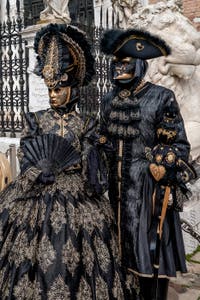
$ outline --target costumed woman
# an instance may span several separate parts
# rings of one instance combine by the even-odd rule
[[[106,135],[113,143],[115,150],[109,158],[110,164],[109,193],[110,201],[115,213],[122,264],[125,268],[125,272],[129,271],[139,276],[142,299],[148,300],[153,299],[166,300],[169,277],[175,277],[177,271],[186,272],[185,255],[179,213],[182,208],[183,200],[187,195],[186,181],[195,177],[195,173],[187,163],[190,149],[185,132],[184,125],[174,93],[170,90],[144,80],[148,65],[146,60],[170,54],[170,49],[163,40],[147,32],[131,29],[126,31],[120,30],[110,30],[105,33],[101,42],[102,51],[106,54],[112,55],[111,72],[114,89],[104,97],[101,107],[101,126],[102,134]]]
[[[95,133],[95,121],[91,118],[83,118],[74,110],[79,99],[78,94],[78,88],[88,83],[94,74],[94,60],[91,54],[89,45],[83,33],[74,27],[55,24],[51,24],[41,29],[36,35],[35,42],[35,50],[38,56],[37,73],[42,76],[49,90],[50,104],[50,109],[25,114],[25,124],[20,144],[19,156],[21,169],[20,175],[0,194],[0,299],[4,300],[13,299],[19,300],[32,299],[38,300],[99,299],[124,299],[120,274],[118,270],[117,248],[112,230],[112,214],[108,202],[102,195],[106,187],[106,172],[102,157],[103,153],[102,147],[105,141]]]

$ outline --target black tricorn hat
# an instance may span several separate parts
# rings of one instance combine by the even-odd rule
[[[146,31],[133,29],[124,30],[116,29],[112,29],[106,31],[103,36],[101,42],[101,51],[109,55],[114,55],[118,57],[131,57],[143,59],[145,60],[155,58],[161,56],[168,56],[171,52],[170,47],[166,44],[164,40],[157,36],[155,36]]]

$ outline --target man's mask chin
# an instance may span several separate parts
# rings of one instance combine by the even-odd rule
[[[115,82],[117,82],[121,84],[127,84],[132,82],[134,78],[133,76],[132,78],[128,79],[116,79]]]

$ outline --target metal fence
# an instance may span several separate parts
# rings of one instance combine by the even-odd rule
[[[21,132],[22,128],[22,120],[23,112],[28,110],[28,77],[27,73],[28,61],[28,53],[25,46],[25,42],[23,41],[20,33],[23,28],[23,22],[20,13],[20,4],[19,0],[16,1],[16,7],[17,15],[15,19],[11,19],[10,14],[10,4],[9,0],[7,2],[6,10],[7,20],[0,24],[0,136],[5,137],[7,134],[11,137],[16,137],[16,133]]]

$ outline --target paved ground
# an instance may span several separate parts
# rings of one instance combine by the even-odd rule
[[[178,275],[176,279],[171,280],[169,290],[168,296],[168,300],[200,300],[200,252],[196,253],[192,258],[195,262],[188,263],[188,273],[184,275]]]

